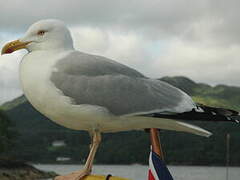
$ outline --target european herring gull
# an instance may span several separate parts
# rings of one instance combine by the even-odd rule
[[[149,78],[137,71],[125,65],[104,57],[81,52],[74,49],[72,38],[68,29],[62,21],[50,19],[39,21],[30,26],[24,37],[9,43],[2,49],[2,54],[6,54],[24,48],[29,51],[23,58],[20,65],[20,79],[24,94],[32,105],[41,113],[56,123],[71,129],[88,131],[92,137],[92,144],[89,155],[83,170],[65,176],[61,176],[55,179],[80,179],[91,172],[94,157],[101,140],[101,133],[155,128],[187,132],[203,136],[210,136],[211,133],[203,129],[177,120],[206,120],[210,119],[228,121],[235,121],[235,116],[239,116],[237,112],[230,110],[226,110],[226,112],[219,108],[211,108],[195,104],[191,98],[185,93],[179,89],[165,82],[158,80]]]

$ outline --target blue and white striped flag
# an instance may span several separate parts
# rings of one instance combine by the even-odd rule
[[[156,153],[151,150],[149,160],[149,167],[148,176],[148,180],[173,180],[173,178],[170,173],[164,162],[161,160],[160,156],[156,154]]]

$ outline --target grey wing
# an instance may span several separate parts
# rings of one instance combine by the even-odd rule
[[[97,76],[109,74],[115,75],[117,74],[121,74],[133,77],[144,77],[144,75],[143,75],[137,71],[129,67],[112,60],[101,56],[92,55],[85,53],[84,53],[77,51],[73,51],[73,52],[69,54],[60,60],[59,60],[55,66],[55,67],[59,72],[64,73],[70,75],[81,76],[79,75],[92,76]]]
[[[102,63],[94,62],[97,64],[88,67],[91,71],[95,71],[93,67],[98,65],[98,74],[92,74],[86,70],[80,70],[78,74],[74,71],[70,71],[61,67],[64,63],[61,60],[61,66],[57,64],[58,71],[52,73],[51,79],[54,84],[64,95],[69,97],[73,100],[75,104],[85,104],[102,106],[106,108],[115,115],[144,114],[156,112],[183,112],[192,110],[195,106],[190,97],[180,90],[162,81],[145,78],[145,77],[136,71],[124,66],[120,64],[110,65],[103,59]],[[101,68],[111,66],[111,67],[107,72],[105,71],[101,73]],[[69,66],[70,59],[66,57],[65,61]],[[101,58],[97,60],[101,62]],[[104,63],[104,66],[100,65]]]

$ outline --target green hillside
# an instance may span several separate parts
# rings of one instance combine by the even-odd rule
[[[1,106],[7,113],[12,122],[15,124],[14,131],[17,131],[19,135],[15,141],[15,146],[11,151],[7,152],[9,156],[15,157],[21,160],[36,162],[54,163],[57,157],[69,157],[73,160],[70,162],[84,162],[89,148],[89,137],[87,133],[78,131],[70,130],[59,126],[49,120],[36,111],[23,96]],[[206,138],[178,132],[162,131],[161,137],[166,156],[166,162],[173,164],[187,164],[210,165],[225,165],[225,138],[227,132],[231,134],[230,165],[240,165],[240,153],[238,152],[240,148],[240,125],[232,123],[221,123],[193,122],[196,124],[214,133],[213,137]],[[135,163],[147,163],[149,148],[149,138],[147,133],[139,131],[133,131],[111,134],[104,134],[102,143],[99,149],[96,159],[96,163],[122,164]],[[240,111],[240,87],[221,85],[213,87],[206,84],[198,83],[184,77],[165,77],[160,79],[180,88],[193,97],[195,101],[208,105],[231,108]],[[63,147],[53,147],[52,142],[56,140],[64,140],[67,145]]]

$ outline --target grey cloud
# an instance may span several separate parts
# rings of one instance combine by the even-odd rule
[[[114,29],[116,31],[131,31],[142,34],[153,39],[163,39],[175,36],[182,36],[187,40],[193,41],[198,40],[199,42],[203,41],[207,38],[211,38],[214,45],[229,45],[239,43],[240,39],[239,33],[240,27],[239,21],[240,15],[239,11],[240,1],[234,0],[224,1],[226,0],[203,0],[199,1],[179,0],[160,1],[154,0],[150,1],[142,0],[123,0],[119,1],[111,0],[62,0],[64,1],[54,0],[49,1],[47,0],[36,1],[28,0],[9,0],[4,2],[0,8],[1,15],[0,16],[1,31],[17,31],[21,33],[25,31],[30,24],[40,19],[51,18],[55,18],[63,20],[69,25],[73,25],[89,26],[93,27]],[[209,23],[210,19],[213,24],[219,21],[222,22],[209,30],[208,34],[204,34],[200,39],[198,36],[199,31],[207,27]],[[200,29],[191,29],[192,25],[200,22],[206,22],[199,25]]]
[[[0,8],[1,15],[0,18],[1,29],[9,30],[13,31],[17,28],[22,30],[27,28],[31,24],[39,19],[50,18],[55,18],[64,20],[67,24],[78,25],[86,25],[102,27],[109,27],[124,30],[132,30],[138,32],[142,32],[154,37],[158,36],[162,38],[166,35],[180,34],[192,23],[198,21],[202,18],[207,18],[211,16],[225,17],[225,12],[218,11],[214,6],[215,3],[219,4],[216,0],[214,4],[207,0],[197,1],[190,1],[184,0],[176,1],[172,0],[168,1],[123,0],[119,1],[107,0],[67,0],[60,1],[58,0],[50,0],[52,1],[44,0],[40,1],[22,0],[8,0]],[[24,4],[24,9],[22,8]]]
[[[184,0],[174,1],[176,0],[164,1],[128,0],[114,1],[116,0],[62,0],[64,1],[54,0],[49,1],[47,0],[35,1],[29,0],[9,0],[4,2],[0,8],[1,15],[0,16],[1,31],[13,31],[24,32],[30,24],[40,19],[49,18],[55,18],[63,20],[69,25],[77,25],[107,28],[123,31],[133,31],[138,33],[142,33],[150,38],[155,39],[157,38],[164,39],[170,36],[178,36],[184,34],[184,38],[191,40],[201,40],[210,37],[206,35],[201,38],[199,38],[194,29],[190,27],[195,23],[209,20],[216,21],[222,20],[222,22],[210,30],[211,37],[217,44],[222,45],[234,43],[239,43],[240,38],[239,34],[240,24],[238,23],[239,17],[239,11],[238,9],[240,2],[236,0],[225,1],[223,0],[208,0],[194,1]],[[205,28],[206,24],[203,23],[201,28]]]
[[[10,100],[22,94],[22,90],[21,90],[18,78],[16,75],[16,71],[15,73],[14,71],[4,67],[1,67],[0,70],[0,94],[1,92],[0,99],[0,104],[1,104],[6,101]]]
[[[20,60],[23,55],[22,52],[17,52],[10,55],[8,55],[0,56],[0,104],[4,102],[14,98],[22,94],[22,89],[21,91],[19,79],[18,67]]]

